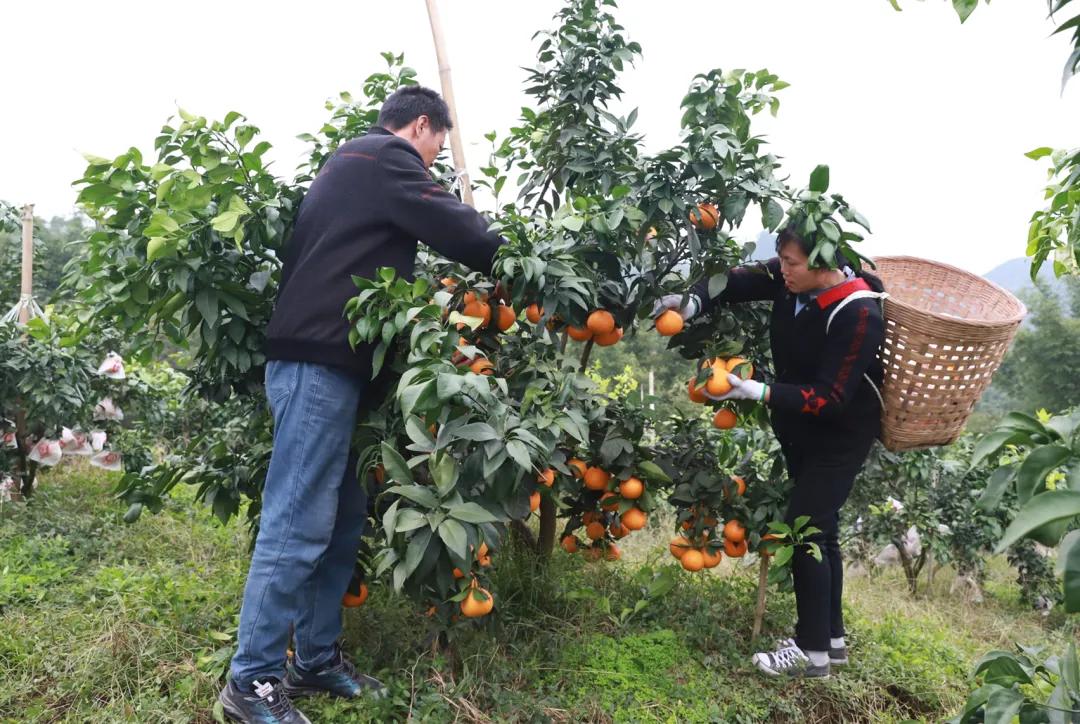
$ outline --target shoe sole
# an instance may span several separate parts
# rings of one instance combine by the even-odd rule
[[[283,688],[285,692],[290,699],[325,694],[335,698],[347,700],[352,700],[364,697],[371,697],[377,699],[383,698],[387,694],[387,689],[362,689],[360,693],[355,696],[347,696],[341,695],[327,689],[315,687],[295,687],[284,684]]]
[[[772,669],[758,660],[754,660],[755,667],[760,671],[765,674],[772,677],[781,677],[786,675],[782,672],[779,672]],[[826,679],[830,678],[831,674],[824,674],[826,675],[809,677],[810,676],[798,677],[805,679]]]
[[[830,666],[844,666],[849,664],[849,658],[838,659],[834,659],[830,658]]]
[[[244,720],[241,715],[234,713],[229,710],[228,705],[225,700],[219,697],[218,701],[222,704],[222,711],[226,721],[243,724]],[[313,723],[301,712],[297,712],[301,718],[302,722],[309,724]]]

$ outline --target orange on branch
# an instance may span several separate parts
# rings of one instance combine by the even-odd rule
[[[684,326],[684,321],[679,313],[673,310],[668,309],[657,317],[655,321],[656,330],[663,336],[672,336],[681,332]]]
[[[631,508],[622,514],[621,519],[623,524],[632,531],[644,528],[647,522],[647,516],[645,512],[638,508]]]
[[[635,477],[631,477],[619,484],[619,492],[622,497],[629,500],[636,500],[644,493],[645,487],[642,481]]]
[[[737,416],[732,410],[724,408],[719,410],[714,417],[713,422],[714,427],[721,429],[731,429],[735,427],[737,423]]]
[[[712,230],[717,227],[719,220],[719,211],[717,207],[710,203],[699,203],[696,209],[692,209],[689,214],[689,219],[696,228],[703,230]]]
[[[614,316],[609,312],[603,309],[599,309],[592,312],[588,317],[586,326],[591,333],[599,336],[606,335],[614,331],[616,326]]]

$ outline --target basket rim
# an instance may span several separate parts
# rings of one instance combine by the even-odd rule
[[[984,327],[997,327],[1018,324],[1027,316],[1027,309],[1025,304],[1013,294],[999,285],[974,273],[944,262],[906,255],[884,255],[871,258],[875,267],[869,271],[876,272],[876,266],[880,261],[913,262],[920,264],[939,267],[955,273],[975,279],[1014,301],[1018,309],[1018,314],[1007,319],[992,321],[964,318],[946,315],[926,310],[898,299],[890,294],[885,301],[944,322],[959,323]]]

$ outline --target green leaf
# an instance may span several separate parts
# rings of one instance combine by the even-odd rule
[[[1080,661],[1078,658],[1075,641],[1071,641],[1067,651],[1060,661],[1060,665],[1061,677],[1065,682],[1071,693],[1076,694],[1080,693]]]
[[[1026,153],[1023,155],[1033,160],[1038,160],[1053,153],[1053,149],[1049,147],[1040,147]]]
[[[517,465],[527,472],[532,470],[532,465],[528,450],[525,444],[517,440],[510,440],[506,445],[506,449],[509,455],[513,458]]]
[[[419,418],[414,415],[410,415],[407,419],[405,424],[407,434],[414,444],[410,449],[414,449],[420,452],[432,452],[435,448],[435,441],[426,425]]]
[[[1010,724],[1019,712],[1025,701],[1024,694],[1014,689],[999,688],[990,695],[986,707],[985,724]]]
[[[217,296],[206,289],[200,289],[196,295],[196,307],[203,318],[211,327],[215,324],[218,314],[218,309]]]
[[[998,544],[996,552],[1000,553],[1033,531],[1049,523],[1074,517],[1080,514],[1080,491],[1062,490],[1053,490],[1034,496],[1019,510]]]
[[[458,480],[458,469],[457,464],[453,456],[444,450],[440,455],[429,458],[429,468],[440,495],[444,497],[454,489]]]
[[[393,528],[393,532],[397,533],[402,532],[407,532],[427,525],[427,518],[423,513],[416,509],[412,508],[404,508],[397,511]]]
[[[980,659],[976,666],[974,674],[976,678],[983,676],[986,683],[1005,687],[1009,687],[1015,684],[1028,684],[1032,683],[1030,674],[1013,653],[998,650],[989,652]]]
[[[765,200],[762,206],[762,224],[767,230],[772,231],[776,229],[783,220],[784,212],[782,206],[772,198]]]
[[[462,561],[468,561],[468,537],[465,529],[460,522],[452,518],[446,518],[439,527],[438,532],[440,537],[449,550]]]
[[[1072,531],[1063,540],[1059,549],[1057,565],[1059,574],[1063,575],[1064,585],[1065,605],[1067,613],[1075,613],[1080,612],[1080,531]]]
[[[673,480],[657,465],[650,461],[642,461],[637,464],[637,469],[646,480],[670,484]]]
[[[449,507],[448,512],[452,518],[463,521],[477,524],[498,522],[500,519],[478,504],[473,502],[466,502]]]
[[[974,447],[970,467],[974,468],[989,456],[995,453],[1007,444],[1011,444],[1015,442],[1016,432],[1012,430],[998,430],[981,437]]]
[[[400,485],[392,486],[386,490],[386,494],[397,494],[422,506],[430,510],[438,508],[439,502],[430,488],[415,484],[410,485]]]
[[[486,423],[470,423],[454,429],[452,431],[455,436],[462,439],[478,442],[483,442],[498,439],[498,435],[492,426]]]
[[[564,229],[573,232],[579,232],[583,228],[585,221],[583,217],[570,216],[562,220],[561,225]]]
[[[437,379],[437,394],[440,401],[445,401],[460,393],[463,385],[463,377],[457,374],[445,373],[440,373]]]
[[[794,553],[794,546],[790,545],[786,545],[780,547],[776,552],[773,559],[773,565],[776,567],[781,567],[787,564],[791,559]]]
[[[406,554],[405,563],[405,576],[411,575],[422,561],[432,536],[430,529],[422,529],[410,539]]]
[[[1073,452],[1068,448],[1060,445],[1046,445],[1034,449],[1021,464],[1016,475],[1017,491],[1020,503],[1024,504],[1040,491],[1044,485],[1046,477],[1069,458]]]
[[[983,511],[992,512],[997,508],[1005,491],[1014,478],[1017,467],[1015,463],[997,469],[992,473],[986,485],[977,502],[977,507]]]
[[[828,165],[818,165],[811,174],[810,179],[809,189],[814,192],[823,193],[827,191],[829,186],[829,178],[830,174]]]
[[[953,6],[960,19],[961,23],[965,22],[971,14],[976,9],[979,0],[953,0]]]
[[[708,292],[710,299],[717,297],[726,289],[728,282],[728,275],[724,273],[720,273],[710,277],[708,283]]]
[[[405,484],[412,484],[414,480],[410,469],[402,456],[391,446],[384,441],[380,446],[382,462],[390,479],[398,483]]]

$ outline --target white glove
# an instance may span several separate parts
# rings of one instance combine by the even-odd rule
[[[706,396],[715,401],[736,400],[749,400],[763,402],[767,388],[766,384],[750,379],[744,380],[732,373],[728,373],[727,378],[731,386],[731,390],[725,394],[717,396],[710,395],[705,391]]]
[[[664,296],[656,302],[650,316],[654,319],[659,316],[661,312],[668,309],[672,309],[678,312],[684,321],[686,321],[695,316],[700,311],[701,305],[699,298],[696,294],[689,294],[685,307],[682,305],[683,295],[679,294],[669,294]]]

